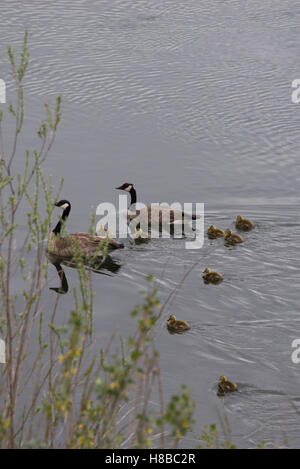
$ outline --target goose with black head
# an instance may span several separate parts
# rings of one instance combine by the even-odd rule
[[[189,213],[181,210],[175,210],[169,207],[160,205],[147,206],[139,210],[135,206],[137,202],[137,194],[133,183],[126,182],[115,189],[119,190],[127,191],[130,195],[130,201],[129,208],[127,212],[127,219],[130,221],[139,216],[139,218],[143,220],[151,227],[151,223],[156,226],[162,227],[164,222],[170,225],[180,224],[184,226],[184,221],[191,221],[200,217],[198,215]]]

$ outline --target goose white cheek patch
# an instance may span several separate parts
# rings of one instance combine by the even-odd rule
[[[61,206],[59,207],[63,210],[65,210],[69,205],[66,203]]]
[[[129,186],[124,190],[130,192],[131,188],[132,190],[132,185]]]
[[[6,363],[5,350],[5,344],[4,340],[0,339],[0,363]]]

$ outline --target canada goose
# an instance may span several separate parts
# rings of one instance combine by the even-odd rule
[[[170,331],[177,332],[182,332],[190,329],[190,325],[184,320],[178,320],[177,321],[176,316],[172,315],[171,314],[167,322],[167,326]]]
[[[212,271],[208,268],[206,268],[203,273],[203,278],[206,284],[207,283],[212,283],[216,284],[221,282],[223,279],[223,275],[216,271]]]
[[[242,236],[236,233],[232,233],[232,230],[230,229],[226,229],[225,233],[225,237],[224,237],[226,242],[230,244],[235,245],[233,244],[243,243],[243,240],[244,241]]]
[[[211,239],[215,239],[220,237],[224,237],[225,233],[222,229],[219,229],[217,228],[213,225],[211,225],[208,230],[207,233],[209,238]]]
[[[254,222],[252,220],[248,219],[246,219],[240,215],[236,217],[236,228],[243,231],[248,231],[252,230],[255,226]]]
[[[96,236],[86,233],[77,233],[69,234],[65,236],[61,236],[62,221],[66,221],[71,210],[71,205],[69,201],[65,200],[61,200],[54,206],[62,208],[63,211],[62,216],[55,227],[49,235],[47,249],[49,253],[66,258],[72,258],[76,252],[77,248],[81,250],[86,258],[93,256],[100,250],[101,242],[104,242],[109,238],[105,237]],[[108,250],[123,248],[123,244],[119,243],[113,239],[108,239]]]
[[[224,395],[225,393],[234,392],[238,390],[237,384],[234,382],[229,381],[226,376],[222,376],[219,378],[218,389],[218,394],[220,395]]]
[[[127,212],[127,219],[132,220],[138,216],[145,218],[149,227],[151,224],[151,222],[161,228],[163,224],[165,217],[166,219],[166,223],[171,226],[179,223],[183,224],[184,219],[189,220],[194,220],[200,217],[196,215],[186,212],[179,210],[174,210],[168,207],[160,206],[148,206],[140,210],[135,210],[135,205],[137,201],[137,195],[133,183],[125,183],[119,187],[116,187],[117,190],[123,190],[130,193],[131,198],[129,208]]]

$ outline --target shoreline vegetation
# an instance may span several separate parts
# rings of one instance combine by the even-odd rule
[[[191,399],[191,391],[182,385],[167,403],[163,394],[163,381],[160,370],[158,352],[155,346],[154,331],[156,321],[175,292],[170,295],[162,306],[159,301],[155,281],[150,275],[147,279],[147,289],[142,292],[142,300],[130,314],[136,318],[136,329],[129,338],[117,337],[114,333],[104,348],[98,348],[93,339],[93,265],[87,265],[79,246],[72,260],[72,266],[78,273],[78,285],[70,290],[74,303],[66,324],[58,326],[56,321],[62,294],[69,290],[60,263],[54,264],[61,279],[61,288],[49,288],[57,293],[52,311],[45,311],[45,295],[55,295],[49,289],[48,275],[49,263],[45,248],[45,241],[51,229],[51,219],[55,201],[59,198],[64,180],[59,181],[57,192],[53,187],[51,178],[44,174],[42,167],[53,146],[61,118],[62,96],[57,96],[53,107],[45,103],[45,118],[41,120],[38,133],[39,146],[31,150],[25,149],[23,173],[15,173],[14,162],[21,152],[19,142],[25,117],[23,84],[29,62],[28,33],[26,29],[21,54],[17,57],[12,47],[8,46],[8,55],[16,92],[15,102],[9,103],[5,112],[0,107],[0,286],[1,290],[0,309],[0,337],[6,341],[7,363],[0,366],[0,448],[176,448],[184,446],[184,439],[193,428],[194,404]],[[224,417],[221,421],[221,438],[215,425],[206,427],[195,447],[233,448],[228,421]],[[15,120],[15,131],[11,142],[4,142],[3,117]],[[26,233],[17,249],[18,224],[26,215]],[[23,289],[15,291],[14,278],[17,271],[22,273]],[[197,264],[193,264],[177,288],[181,286],[185,278]],[[106,257],[106,246],[101,254]],[[153,407],[153,395],[157,405]]]

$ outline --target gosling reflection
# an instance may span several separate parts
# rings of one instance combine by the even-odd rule
[[[49,260],[55,267],[59,277],[60,285],[59,287],[50,287],[50,289],[60,294],[66,294],[69,289],[67,278],[64,270],[62,266],[68,267],[76,269],[77,267],[75,263],[65,258],[48,253],[47,256]],[[85,264],[85,269],[94,272],[98,274],[110,276],[112,275],[102,270],[107,270],[113,274],[117,273],[121,267],[121,264],[113,259],[111,256],[107,255],[104,259],[100,258],[95,259],[92,263]]]

